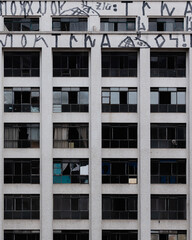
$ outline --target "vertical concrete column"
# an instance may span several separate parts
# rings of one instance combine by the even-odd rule
[[[0,20],[0,32],[4,31],[4,17],[1,17]]]
[[[139,66],[139,87],[138,91],[139,101],[139,123],[138,127],[139,133],[139,157],[138,161],[139,165],[139,187],[138,206],[139,214],[138,216],[140,228],[139,233],[139,240],[151,239],[150,232],[150,215],[151,210],[150,203],[150,49],[140,49]]]
[[[4,215],[4,194],[3,190],[4,180],[4,158],[3,154],[4,140],[4,125],[3,121],[4,105],[4,98],[3,79],[3,62],[2,47],[0,47],[0,210],[1,208],[0,215],[0,239],[4,239],[3,227]]]
[[[52,167],[52,148],[53,144],[52,143],[53,139],[52,134],[53,136],[52,123],[52,49],[44,47],[41,54],[41,92],[41,112],[40,137],[41,157],[40,162],[41,160],[41,194],[40,198],[41,202],[41,240],[52,240],[53,238],[52,226],[53,220],[53,199],[52,184],[53,180]]]
[[[90,240],[101,240],[101,207],[102,209],[101,202],[101,51],[100,47],[96,47],[91,49],[90,64],[90,86],[89,90],[90,96],[90,109],[89,138],[90,142],[89,146],[90,150],[90,156],[89,160],[90,166],[89,176],[90,184],[89,207],[90,231]]]
[[[52,31],[52,19],[50,11],[49,13],[47,12],[48,13],[40,17],[40,31]],[[48,0],[47,3],[42,2],[42,5],[46,4],[50,4],[50,3]]]
[[[188,228],[187,231],[187,238],[188,240],[192,239],[192,189],[191,191],[192,187],[192,50],[190,47],[189,49],[189,53],[188,76],[188,87],[187,91],[188,95],[187,102],[188,123],[187,125],[188,133],[187,137],[188,141],[187,148],[188,146],[188,156],[186,164],[186,166],[187,172],[186,170],[187,176],[188,189],[187,202],[188,200],[187,209]]]

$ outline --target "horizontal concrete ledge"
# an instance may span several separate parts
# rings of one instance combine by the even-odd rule
[[[39,230],[40,228],[40,220],[30,220],[24,219],[26,220],[21,219],[15,220],[15,219],[13,220],[4,220],[4,229],[7,230],[25,230],[23,229],[30,230]]]
[[[80,220],[64,220],[61,219],[57,220],[53,220],[53,229],[56,230],[77,230],[81,229],[86,230],[84,229],[89,229],[89,220],[84,220],[86,219]]]

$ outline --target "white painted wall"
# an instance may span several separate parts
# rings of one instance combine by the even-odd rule
[[[24,15],[19,1],[1,4],[0,19],[0,65],[0,76],[1,80],[0,87],[0,154],[1,158],[0,167],[0,239],[3,239],[3,229],[41,229],[41,240],[52,240],[52,229],[90,229],[90,240],[101,240],[101,229],[137,229],[139,233],[139,240],[150,239],[150,230],[180,229],[188,231],[188,240],[191,240],[192,209],[191,204],[192,167],[190,163],[191,153],[191,106],[192,102],[191,95],[191,34],[191,30],[186,31],[186,25],[191,23],[188,17],[192,15],[190,4],[185,1],[173,1],[165,2],[173,17],[184,17],[185,31],[170,33],[148,32],[148,18],[162,15],[168,18],[168,13],[161,1],[150,1],[145,7],[141,1],[134,1],[126,7],[126,3],[116,2],[88,2],[86,6],[79,2],[68,1],[65,3],[51,2],[46,3],[47,10],[44,14],[45,2],[41,1],[41,9],[38,1],[30,2],[31,6],[26,5],[26,13],[40,18],[40,32],[22,32],[12,33],[11,37],[8,32],[3,32],[4,27],[3,22],[4,17],[11,17],[15,12],[15,16]],[[87,44],[90,55],[90,73],[88,78],[52,78],[52,51],[56,46],[55,36],[52,35],[52,17],[67,16],[82,14],[88,17],[88,34],[95,42],[95,47],[91,47],[89,41]],[[41,53],[41,76],[37,78],[3,78],[3,55],[2,51],[11,49],[39,49]],[[169,51],[183,50],[189,53],[189,59],[186,78],[179,79],[169,78],[150,78],[149,69],[150,48]],[[41,186],[21,185],[3,185],[3,157],[7,158],[32,157],[41,159]],[[101,54],[102,48],[108,49],[115,50],[130,51],[134,49],[138,52],[138,78],[101,78]],[[3,193],[35,193],[41,195],[41,220],[3,220]],[[160,221],[150,220],[150,194],[174,194],[179,193],[188,195],[188,217],[186,221]],[[39,122],[41,129],[41,149],[3,149],[3,122]],[[162,158],[187,158],[188,167],[187,171],[188,177],[188,185],[150,185],[150,158]],[[117,184],[101,185],[101,158],[138,158],[139,168],[139,184],[118,186]],[[90,165],[89,172],[90,185],[79,185],[75,184],[65,185],[52,185],[52,159],[61,157],[72,158],[89,158]],[[138,123],[139,149],[101,149],[101,122],[131,122]],[[173,122],[182,122],[188,124],[188,149],[150,149],[150,122],[156,123]],[[187,101],[188,109],[186,114],[170,113],[166,114],[160,113],[149,114],[150,96],[150,87],[186,87],[189,94]],[[52,122],[89,122],[89,149],[52,149]],[[82,193],[89,194],[90,211],[88,220],[52,220],[52,198],[53,194],[66,193]],[[61,87],[68,86],[89,87],[90,101],[89,113],[52,113],[52,87]],[[15,87],[41,87],[41,113],[3,113],[3,87]],[[101,220],[101,194],[110,194],[138,194],[138,202],[139,216],[138,220]],[[137,87],[139,92],[138,103],[138,113],[101,113],[101,87]],[[126,17],[126,12],[128,17],[136,17],[136,22],[141,24],[136,26],[136,32],[110,32],[107,36],[100,32],[100,17]],[[69,50],[71,33],[65,32],[59,32],[57,49],[65,49]],[[73,34],[78,42],[71,41],[72,46],[71,51],[85,48],[85,33],[75,32]],[[24,48],[22,39],[26,39],[26,44]],[[132,45],[128,44],[127,40],[132,41]],[[139,30],[144,26],[146,30]],[[158,48],[162,43],[162,49]]]

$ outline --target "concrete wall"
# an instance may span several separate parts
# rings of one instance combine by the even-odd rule
[[[191,63],[192,53],[191,49],[192,3],[175,1],[165,2],[155,1],[146,3],[137,1],[132,3],[112,2],[42,2],[28,2],[24,5],[19,2],[0,2],[0,76],[1,80],[0,87],[0,96],[1,100],[0,109],[0,153],[1,157],[0,170],[0,227],[0,239],[3,239],[3,229],[41,229],[41,240],[52,240],[52,230],[57,229],[90,229],[90,240],[101,240],[101,229],[137,229],[139,234],[138,240],[150,239],[150,229],[157,230],[175,229],[187,230],[188,240],[192,239],[192,213],[191,201],[192,167],[190,162],[191,154],[191,108],[192,104],[191,91],[192,78]],[[70,50],[85,49],[89,51],[90,58],[89,65],[90,72],[88,78],[52,78],[52,52],[54,48]],[[41,60],[41,73],[39,78],[13,78],[3,77],[3,50],[31,50],[36,49],[40,50]],[[187,51],[187,78],[150,78],[150,53],[151,49],[173,51]],[[101,53],[102,49],[110,51],[117,50],[138,52],[138,78],[101,78]],[[41,164],[41,185],[35,185],[3,184],[3,158],[31,158],[40,158]],[[29,193],[40,194],[41,202],[41,220],[3,220],[3,194]],[[187,158],[187,174],[188,180],[186,185],[150,185],[150,158]],[[3,123],[19,122],[40,123],[41,132],[40,149],[3,149],[3,127]],[[101,122],[138,123],[139,149],[101,149]],[[89,149],[52,149],[52,124],[58,122],[89,122]],[[158,194],[186,194],[188,198],[187,211],[187,220],[180,221],[150,220],[150,194]],[[139,166],[138,177],[138,184],[116,185],[118,184],[101,185],[101,158],[137,158]],[[41,113],[3,113],[3,87],[40,87],[41,97]],[[52,184],[52,158],[89,158],[89,185],[71,184],[62,185]],[[183,122],[187,124],[187,149],[150,149],[150,122],[167,123]],[[83,87],[89,87],[89,113],[52,113],[52,87],[64,87],[74,86]],[[150,114],[150,87],[187,87],[187,113],[156,113]],[[138,113],[101,113],[101,87],[138,87]],[[53,220],[53,194],[80,193],[89,194],[89,204],[90,216],[89,220]],[[102,220],[101,213],[101,194],[138,194],[138,220]],[[88,32],[59,32],[58,36],[52,35],[52,17],[65,16],[73,16],[82,15],[88,18]],[[4,17],[15,17],[21,15],[40,17],[40,32],[11,32],[4,31]],[[184,32],[148,32],[148,18],[157,16],[172,17],[184,17]],[[136,17],[136,32],[100,32],[100,17]]]

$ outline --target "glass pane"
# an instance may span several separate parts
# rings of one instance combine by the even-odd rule
[[[53,94],[53,104],[61,104],[61,92],[58,92],[54,91]]]
[[[80,175],[88,175],[88,165],[84,165],[86,166],[80,166]]]
[[[171,104],[176,104],[176,92],[171,92]]]
[[[184,92],[177,92],[177,104],[185,104],[186,102],[186,93]]]
[[[68,92],[62,92],[62,104],[68,104],[69,102],[68,96]]]
[[[88,92],[87,91],[85,92],[81,91],[79,94],[79,104],[88,104]]]
[[[12,104],[12,91],[7,91],[5,92],[4,93],[4,104]]]
[[[111,92],[111,104],[119,104],[119,92]]]
[[[137,104],[137,92],[129,92],[128,95],[128,103],[131,104]]]
[[[159,94],[158,92],[151,92],[150,96],[151,94],[151,104],[158,104],[159,100],[158,98]]]

